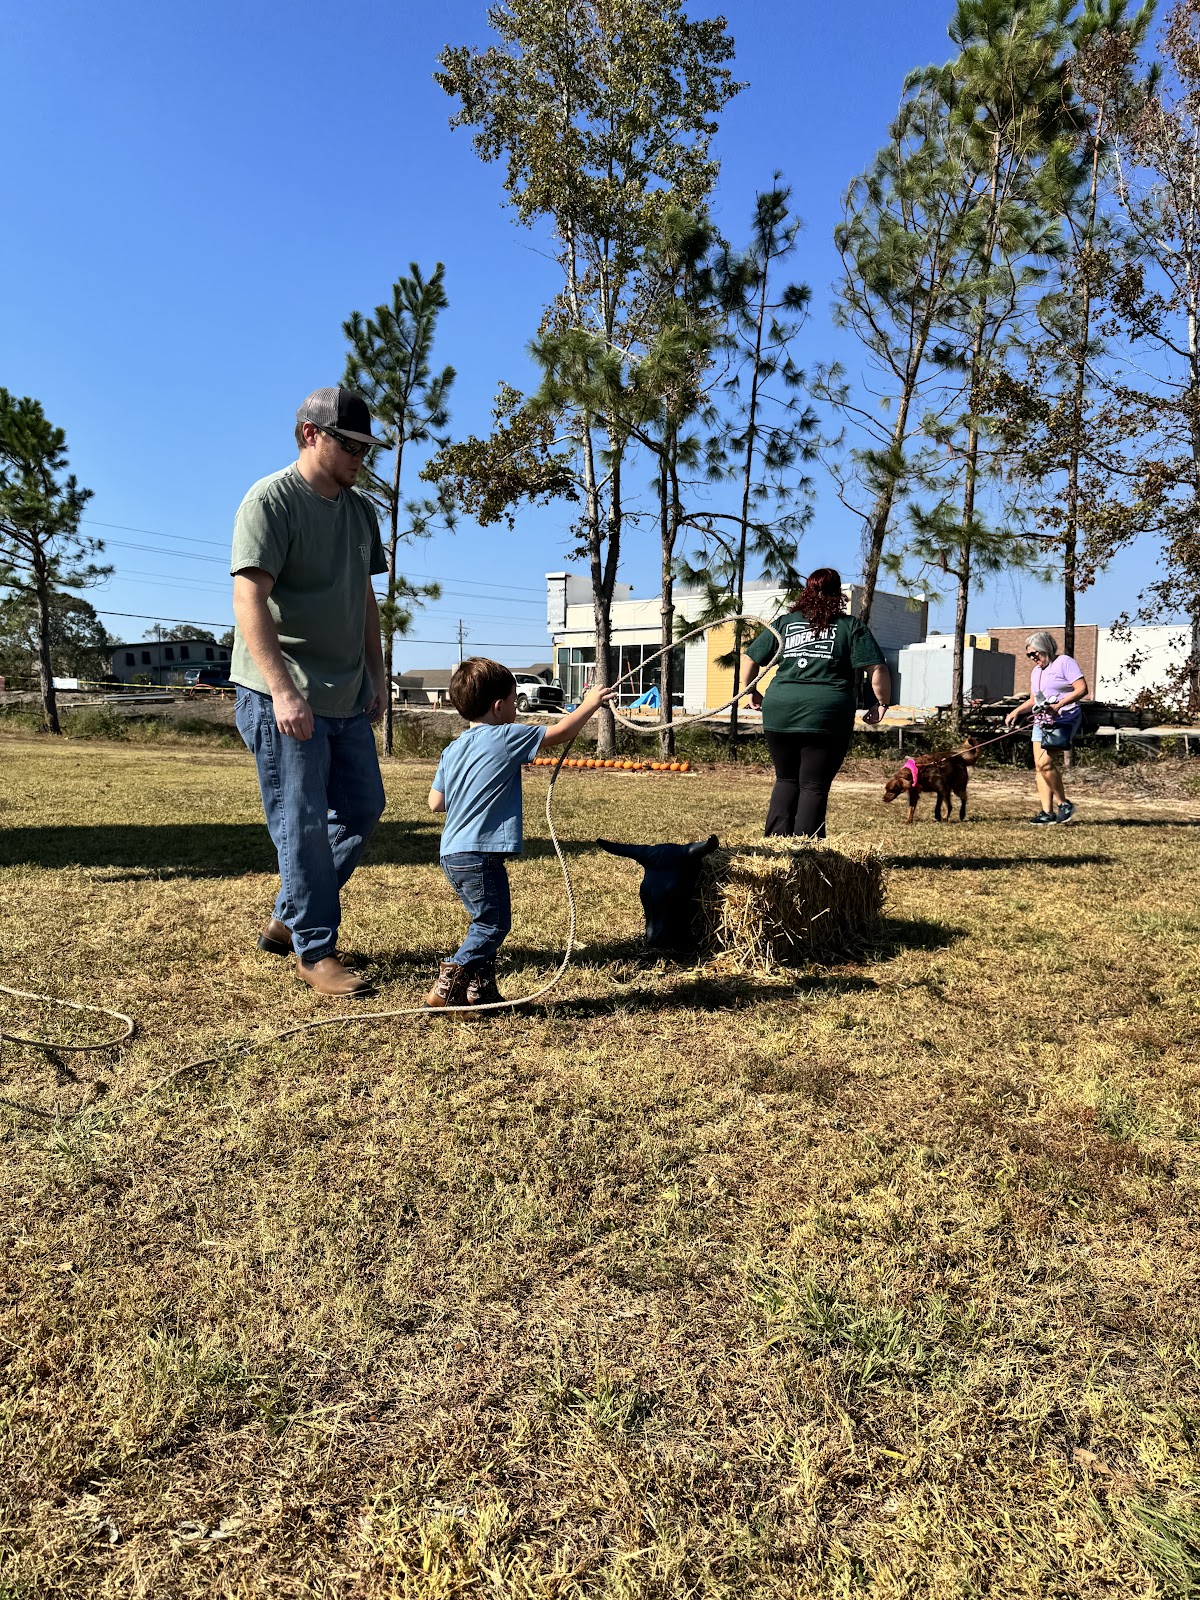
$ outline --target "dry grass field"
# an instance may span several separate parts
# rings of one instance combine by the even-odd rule
[[[140,1031],[122,1050],[79,1057],[5,1045],[0,1070],[4,1260],[0,1277],[0,1597],[253,1596],[434,1600],[774,1600],[778,1597],[1200,1596],[1200,896],[1200,807],[1101,783],[1081,789],[1078,826],[1034,831],[1029,784],[978,774],[968,825],[907,827],[867,781],[835,788],[832,827],[884,852],[888,920],[861,962],[761,977],[645,961],[638,949],[637,867],[594,850],[594,837],[680,840],[757,827],[768,781],[757,771],[676,779],[563,774],[556,812],[580,895],[580,958],[548,1003],[520,1013],[347,1026],[272,1045],[268,1036],[326,1006],[252,945],[271,898],[272,863],[248,758],[232,752],[0,738],[0,873],[3,982],[133,1012]],[[390,767],[388,818],[348,894],[344,941],[375,970],[385,1006],[413,1004],[462,924],[436,865],[436,825],[423,807],[431,763]],[[513,869],[515,924],[501,985],[516,995],[554,968],[565,922],[557,865],[543,837],[544,773],[527,778],[528,857]],[[1,998],[8,1030],[100,1038],[108,1023]],[[156,1086],[173,1069],[236,1038],[263,1044]]]

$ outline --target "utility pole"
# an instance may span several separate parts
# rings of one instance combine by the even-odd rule
[[[462,619],[459,619],[457,627],[458,657],[460,665],[463,660],[464,627]]]

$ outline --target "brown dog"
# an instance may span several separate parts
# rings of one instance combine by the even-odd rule
[[[974,745],[968,745],[955,752],[937,752],[908,760],[886,783],[883,798],[888,804],[906,791],[908,796],[908,824],[912,824],[920,794],[931,791],[935,796],[934,820],[941,822],[943,802],[946,820],[950,819],[951,795],[959,796],[959,821],[965,819],[970,766],[977,760],[980,751]]]

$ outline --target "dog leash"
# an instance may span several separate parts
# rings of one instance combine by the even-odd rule
[[[1003,733],[991,739],[979,741],[969,740],[970,748],[977,750],[988,747],[1022,732],[1029,731],[1036,719],[1031,719],[1028,723],[1015,724]]]

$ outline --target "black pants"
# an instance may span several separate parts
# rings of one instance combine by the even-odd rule
[[[763,730],[775,769],[776,780],[771,794],[765,828],[765,835],[824,837],[829,788],[848,751],[852,727],[830,734],[808,734]]]

